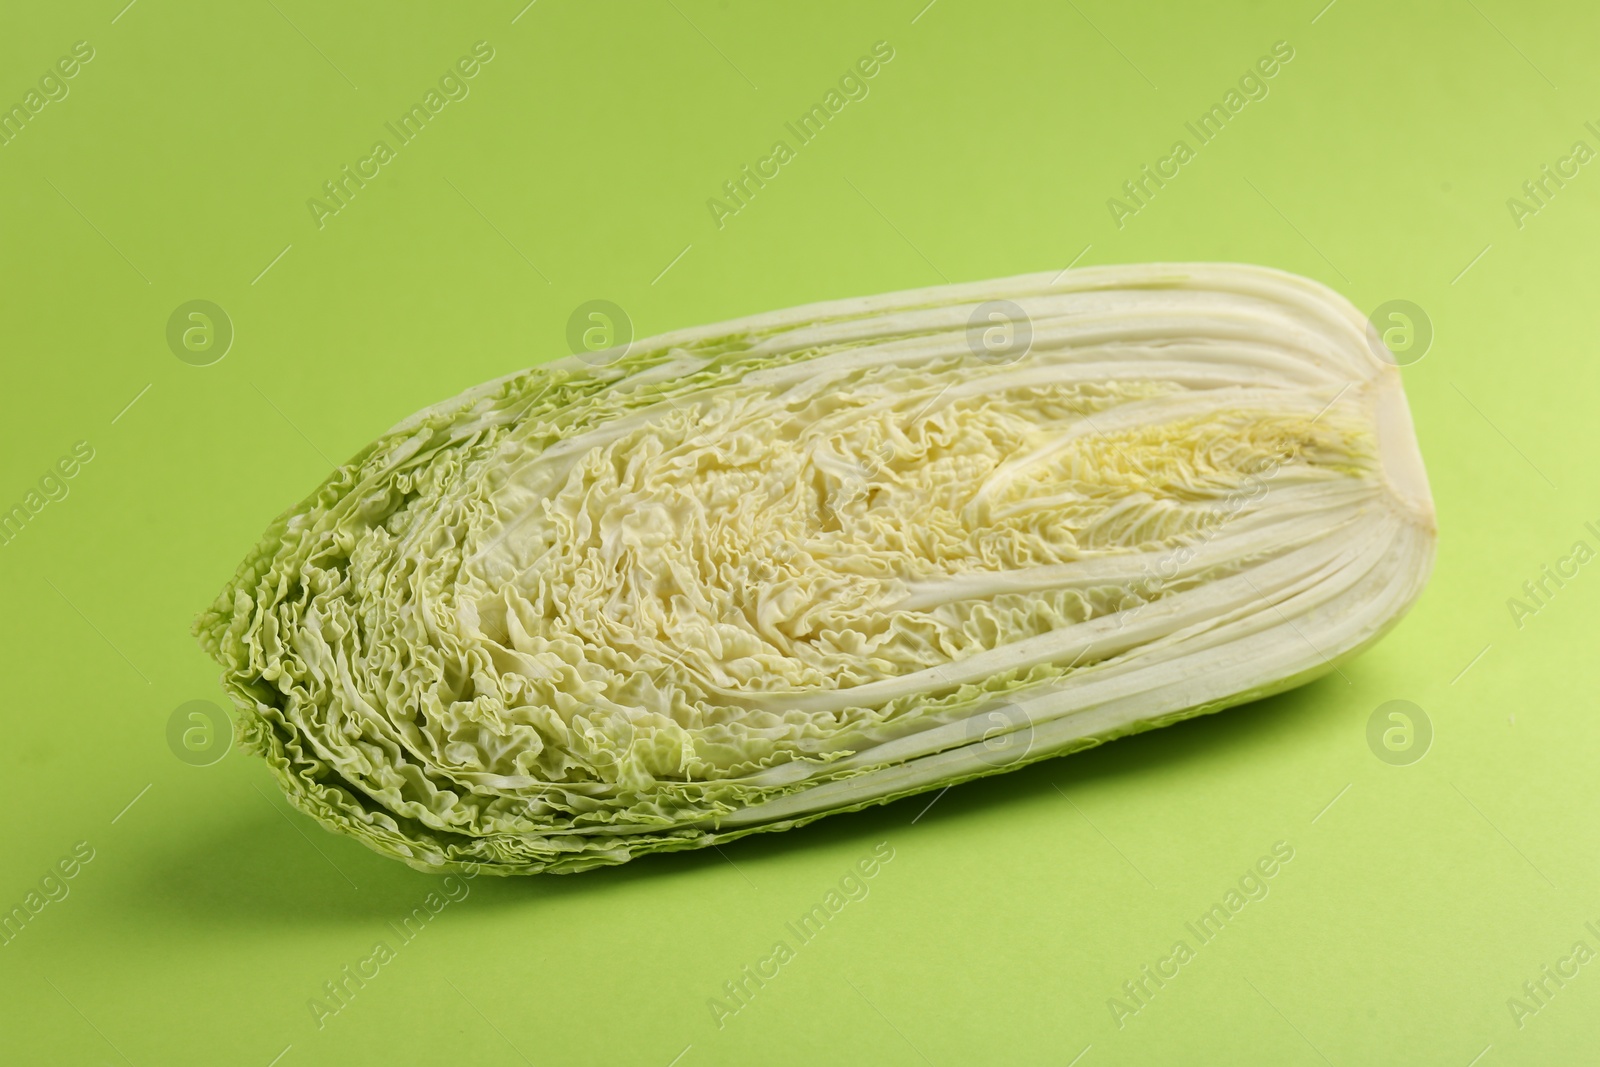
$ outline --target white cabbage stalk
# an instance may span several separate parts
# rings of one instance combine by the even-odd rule
[[[1435,549],[1434,511],[1399,376],[1354,306],[1319,284],[1268,268],[1202,264],[1104,267],[947,286],[797,308],[639,341],[613,360],[568,358],[486,384],[408,418],[329,476],[316,493],[278,519],[195,629],[238,707],[241,743],[264,757],[299,810],[417,868],[573,872],[655,851],[701,847],[956,783],[1277,692],[1323,674],[1385,632],[1421,592]]]

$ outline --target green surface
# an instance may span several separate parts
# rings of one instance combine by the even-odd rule
[[[0,905],[40,908],[0,950],[0,1062],[81,1064],[596,1063],[971,1063],[1579,1064],[1595,1062],[1600,965],[1571,957],[1575,941],[1600,951],[1595,627],[1600,580],[1575,541],[1600,550],[1600,477],[1594,465],[1594,244],[1600,233],[1600,174],[1587,162],[1533,214],[1506,203],[1582,142],[1600,149],[1600,83],[1590,53],[1600,15],[1576,5],[1473,2],[1178,5],[805,5],[511,2],[429,14],[374,4],[332,12],[301,0],[226,6],[113,0],[13,10],[0,37],[0,100],[20,103],[80,40],[94,51],[0,150],[4,279],[0,507],[40,505],[0,554],[0,667],[5,681]],[[1428,355],[1404,371],[1443,531],[1434,581],[1410,616],[1372,652],[1301,691],[952,790],[728,846],[572,877],[444,884],[330,835],[288,810],[262,765],[233,753],[206,767],[177,759],[167,725],[185,702],[222,697],[187,627],[275,514],[312,488],[330,466],[418,407],[566,350],[568,316],[586,300],[616,301],[641,335],[799,303],[1082,264],[1160,260],[1256,261],[1318,277],[1368,309],[1399,298],[1423,307],[1436,333]],[[480,40],[494,57],[320,229],[308,204]],[[880,40],[894,58],[720,230],[706,201],[757,161]],[[196,367],[168,349],[168,317],[193,299],[223,307],[236,335],[221,361]],[[1414,701],[1433,724],[1426,757],[1397,766],[1368,748],[1368,719],[1388,700]],[[1294,54],[1208,145],[1185,130],[1281,40]],[[1206,945],[1186,930],[1280,842],[1294,854]],[[1106,202],[1183,138],[1194,156],[1119,228]],[[787,928],[877,849],[893,855],[808,943]],[[1107,1002],[1181,940],[1193,956],[1120,1027]],[[720,1026],[707,1002],[783,941],[777,974]],[[1578,970],[1520,1019],[1507,1006],[1546,965]],[[336,1013],[323,988],[347,966],[378,970]],[[1565,557],[1569,577],[1517,614],[1507,601]],[[438,913],[408,942],[392,926],[432,895]]]

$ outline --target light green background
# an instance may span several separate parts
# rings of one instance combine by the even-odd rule
[[[1600,564],[1590,563],[1518,629],[1506,601],[1600,522],[1594,411],[1600,164],[1589,164],[1518,229],[1505,203],[1600,120],[1592,7],[1502,0],[1189,4],[729,4],[694,0],[429,6],[253,0],[231,5],[103,0],[10,9],[0,41],[0,102],[17,101],[79,39],[97,54],[1,153],[0,507],[17,503],[77,440],[96,455],[0,555],[0,666],[4,682],[0,907],[16,904],[81,840],[96,856],[0,955],[0,1062],[80,1064],[617,1063],[981,1063],[1580,1064],[1599,1060],[1600,962],[1589,964],[1519,1029],[1505,1003],[1600,921],[1595,633]],[[187,627],[269,521],[345,457],[412,410],[564,350],[567,317],[583,300],[616,300],[645,334],[821,299],[1057,268],[1082,263],[1220,259],[1267,263],[1325,280],[1365,308],[1404,298],[1426,309],[1438,336],[1405,377],[1438,506],[1441,543],[1432,585],[1394,633],[1339,674],[1278,698],[952,790],[724,847],[574,877],[475,882],[320,1030],[306,1004],[439,883],[329,834],[287,809],[261,765],[238,754],[195,768],[167,748],[167,718],[185,700],[223,698]],[[704,203],[881,39],[896,56],[816,139],[719,232]],[[495,59],[321,231],[305,203],[480,39]],[[1296,852],[1253,903],[1120,1030],[1105,1005],[1278,840]],[[1105,203],[1280,39],[1295,58],[1121,230]],[[720,1031],[706,1001],[881,841],[895,859]],[[238,337],[215,366],[180,363],[163,338],[169,313],[192,298],[224,306]],[[1367,749],[1367,717],[1389,699],[1416,701],[1436,730],[1421,762],[1390,767]]]

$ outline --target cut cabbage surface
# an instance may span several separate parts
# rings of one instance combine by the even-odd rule
[[[278,519],[195,628],[204,647],[223,664],[243,746],[265,758],[291,802],[308,815],[418,869],[570,873],[652,852],[706,846],[990,774],[1278,691],[1318,676],[1381,635],[1423,589],[1435,547],[1434,511],[1398,372],[1355,307],[1319,283],[1271,269],[1221,264],[1158,264],[1071,270],[806,306],[652,338],[622,350],[562,359],[478,387],[406,419],[329,476],[313,495]]]

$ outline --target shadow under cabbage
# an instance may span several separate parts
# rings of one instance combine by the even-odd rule
[[[720,846],[645,856],[623,865],[572,875],[477,878],[453,910],[501,909],[581,893],[592,897],[666,879],[715,877],[744,878],[759,886],[763,867],[794,864],[810,854],[857,853],[892,835],[935,832],[941,820],[1004,819],[1010,806],[1024,805],[1084,782],[1158,776],[1247,743],[1261,743],[1304,728],[1306,717],[1328,709],[1326,678],[1282,694],[1109,743],[1063,758],[1053,758],[960,785],[923,816],[937,789],[852,813],[832,815],[795,830],[755,834]],[[152,851],[129,904],[143,914],[166,907],[189,923],[219,925],[343,924],[355,919],[385,919],[408,912],[428,892],[442,889],[444,876],[416,871],[320,826],[289,807],[259,766],[248,769],[256,797],[247,792],[233,821],[184,838],[182,844]]]

